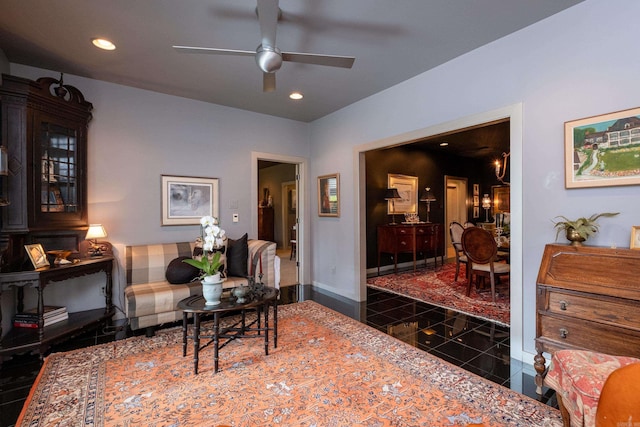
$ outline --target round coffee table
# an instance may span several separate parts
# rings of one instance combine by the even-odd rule
[[[274,348],[277,348],[277,298],[280,290],[270,287],[264,287],[263,292],[253,295],[243,303],[238,303],[234,296],[222,298],[221,303],[214,306],[206,305],[203,296],[197,295],[186,298],[180,301],[177,306],[183,313],[183,357],[187,356],[187,344],[188,338],[193,338],[194,358],[194,374],[198,374],[199,351],[212,343],[214,350],[214,373],[218,373],[219,355],[219,350],[235,338],[256,338],[264,335],[265,355],[268,355],[269,331],[273,331],[274,343]],[[239,320],[230,326],[221,329],[219,324],[220,316],[237,310],[241,315]],[[208,334],[201,334],[201,316],[212,314],[214,319],[212,328]],[[246,324],[246,310],[256,310],[257,315],[256,319]],[[191,312],[193,319],[193,334],[188,336],[188,317]],[[273,306],[274,317],[273,322],[273,327],[269,327],[269,306]],[[204,345],[200,346],[201,339],[208,340]],[[264,327],[262,323],[262,317],[264,317]]]

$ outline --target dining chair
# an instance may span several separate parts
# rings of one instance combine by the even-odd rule
[[[459,223],[454,221],[450,223],[449,230],[451,241],[455,251],[456,265],[456,270],[454,282],[458,280],[459,273],[461,264],[465,264],[468,273],[468,261],[467,257],[464,253],[461,242],[461,238],[464,230],[464,227]]]
[[[492,300],[495,304],[496,296],[495,288],[497,279],[501,276],[510,275],[510,265],[502,262],[496,262],[497,254],[497,245],[492,233],[479,227],[472,227],[464,229],[461,237],[461,241],[463,250],[468,259],[468,267],[469,273],[467,276],[468,280],[466,296],[470,295],[474,274],[476,277],[476,282],[478,277],[489,277],[491,286]]]
[[[291,247],[290,260],[294,259],[297,255],[297,226],[293,225],[290,232],[290,243]]]

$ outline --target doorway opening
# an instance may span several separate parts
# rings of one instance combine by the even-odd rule
[[[449,176],[445,176],[445,239],[447,243],[446,250],[446,257],[451,258],[455,257],[455,250],[452,244],[450,235],[448,231],[448,225],[455,221],[461,224],[465,224],[468,220],[467,205],[468,183],[467,178]]]
[[[300,284],[304,284],[306,251],[304,242],[305,230],[305,194],[304,173],[307,160],[297,157],[276,155],[265,153],[252,153],[254,158],[252,165],[253,186],[252,190],[253,198],[253,210],[252,221],[254,235],[260,239],[274,241],[277,246],[277,254],[280,261],[280,287]],[[294,232],[296,236],[295,241],[292,237]]]
[[[360,300],[365,300],[367,293],[367,271],[371,264],[368,260],[368,243],[374,247],[377,241],[371,239],[368,229],[377,223],[370,218],[371,211],[366,202],[375,191],[374,187],[368,186],[367,165],[367,153],[373,150],[387,149],[411,144],[441,135],[449,135],[495,123],[508,122],[509,126],[508,130],[510,158],[510,185],[511,249],[510,304],[511,308],[510,319],[511,340],[510,353],[512,358],[522,361],[524,356],[530,354],[524,351],[523,301],[522,252],[522,158],[523,140],[522,103],[509,106],[457,119],[425,128],[371,142],[353,148],[358,154],[356,165],[359,185],[357,195],[356,228],[360,231],[355,250],[359,266],[356,276],[358,280]],[[485,145],[479,140],[470,140],[471,146],[477,144],[473,151],[483,150]],[[421,169],[416,175],[428,173],[429,169]],[[380,184],[384,186],[385,180],[379,178]],[[446,220],[442,214],[441,221]],[[455,172],[451,175],[462,175]],[[491,185],[488,181],[485,185]]]

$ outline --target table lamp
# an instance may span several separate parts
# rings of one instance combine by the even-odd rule
[[[422,192],[419,200],[421,201],[425,201],[427,205],[427,211],[426,222],[430,224],[430,217],[429,219],[430,211],[430,202],[435,201],[437,200],[429,187],[426,187]]]
[[[482,199],[482,208],[485,209],[486,217],[485,222],[489,222],[488,214],[489,210],[491,207],[491,200],[488,194],[484,194],[484,195]]]
[[[97,240],[99,238],[103,238],[108,237],[105,228],[100,224],[90,224],[89,228],[85,237],[85,239],[91,241],[91,245],[90,256],[94,257],[103,255],[101,248]]]
[[[387,200],[391,202],[392,221],[389,225],[396,225],[395,218],[395,207],[394,200],[396,199],[400,199],[401,197],[398,192],[399,191],[395,188],[387,188],[384,199]]]

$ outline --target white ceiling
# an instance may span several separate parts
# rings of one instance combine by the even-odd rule
[[[270,93],[262,93],[262,74],[251,57],[188,54],[176,52],[171,45],[185,45],[246,50],[255,50],[260,43],[260,31],[255,12],[256,0],[114,0],[104,1],[70,0],[14,0],[2,2],[0,17],[0,47],[10,62],[29,65],[149,90],[306,122],[312,121],[403,81],[572,6],[584,0],[280,0],[282,18],[278,25],[277,46],[283,51],[355,56],[353,69],[346,69],[285,62],[277,74],[277,91]],[[113,52],[98,51],[89,41],[96,36],[110,38],[119,47]],[[300,101],[291,101],[287,95],[294,90],[301,91],[306,97]]]

